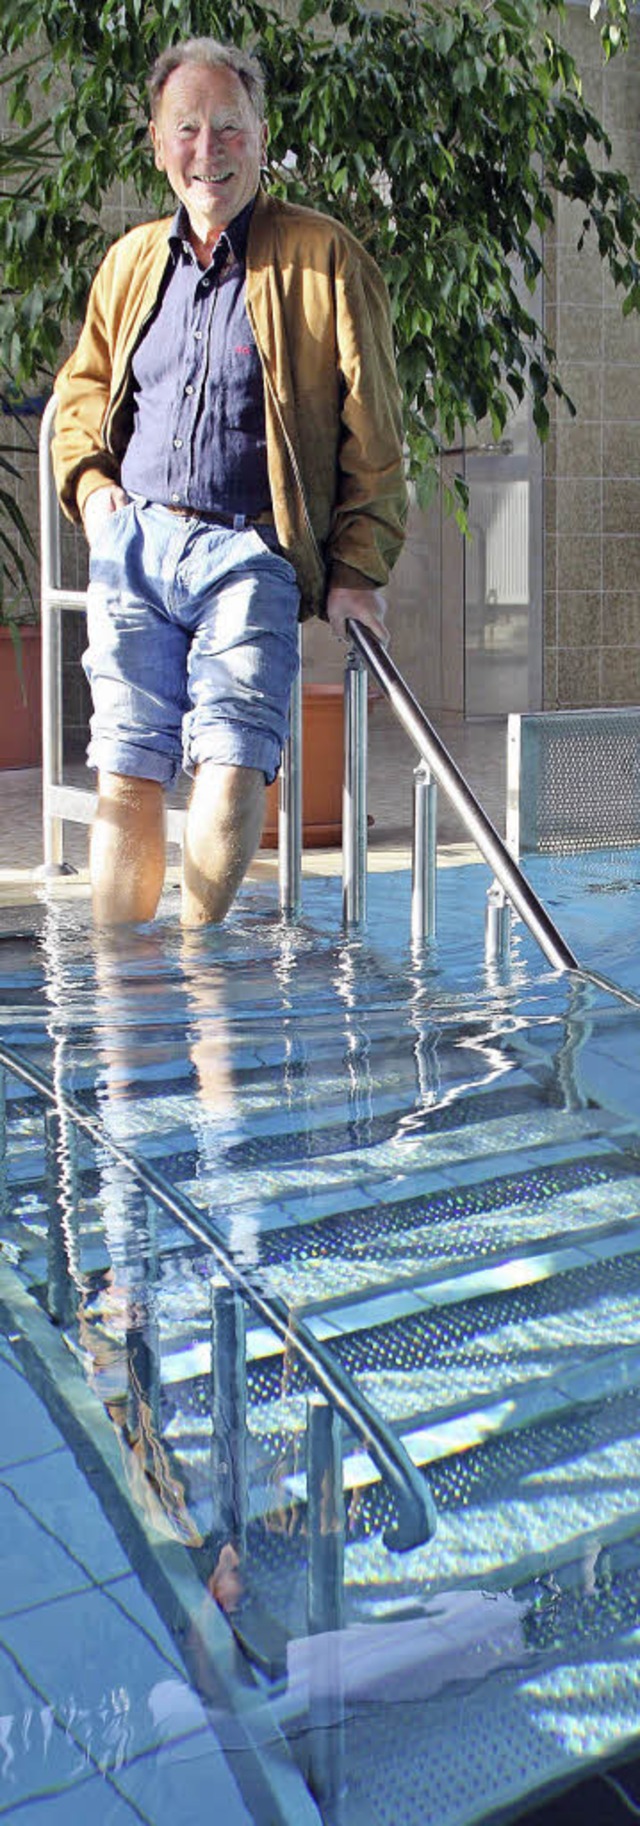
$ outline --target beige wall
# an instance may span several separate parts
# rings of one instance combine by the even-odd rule
[[[543,524],[540,529],[544,562],[543,703],[545,708],[640,702],[640,314],[623,317],[622,298],[606,272],[592,236],[576,251],[584,210],[559,198],[555,230],[545,238],[544,324],[558,354],[560,375],[578,410],[574,420],[562,405],[553,404],[550,438],[544,448]],[[414,512],[406,551],[396,571],[390,591],[396,657],[424,704],[444,717],[464,714],[464,552],[455,528],[433,512],[427,521]],[[613,145],[612,164],[626,172],[634,190],[640,190],[640,17],[632,18],[630,51],[604,69],[598,35],[584,4],[569,6],[563,33],[584,77],[585,98],[606,126]]]
[[[561,378],[579,410],[574,421],[558,406],[545,454],[545,556],[544,707],[640,703],[640,315],[623,318],[621,301],[589,237],[582,253],[575,250],[583,210],[560,199],[555,233],[546,237],[546,324],[559,356]],[[613,165],[626,171],[633,189],[640,189],[640,18],[632,18],[630,52],[602,70],[597,34],[582,7],[569,8],[564,35],[585,76],[585,96],[607,128],[613,144]]]

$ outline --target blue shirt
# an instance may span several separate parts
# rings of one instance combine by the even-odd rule
[[[199,265],[188,238],[188,222],[182,206],[177,212],[169,233],[169,258],[167,272],[154,317],[144,330],[133,355],[133,429],[122,466],[122,487],[153,502],[192,507],[194,511],[255,516],[270,509],[262,368],[245,307],[245,266],[247,237],[253,201],[222,232],[206,271]]]

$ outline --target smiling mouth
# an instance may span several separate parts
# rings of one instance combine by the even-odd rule
[[[233,172],[194,174],[193,181],[209,185],[216,185],[227,181],[233,176]]]

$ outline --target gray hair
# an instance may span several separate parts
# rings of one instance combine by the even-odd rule
[[[232,70],[242,82],[254,112],[260,121],[264,120],[265,104],[265,83],[263,71],[257,59],[247,52],[235,46],[223,44],[212,38],[202,37],[178,42],[161,53],[152,67],[147,86],[152,118],[156,118],[165,84],[172,72],[188,63],[215,69],[224,68]]]

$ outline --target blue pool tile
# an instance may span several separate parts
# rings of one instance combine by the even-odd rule
[[[130,1569],[128,1561],[92,1490],[81,1474],[70,1451],[65,1449],[34,1463],[13,1467],[5,1473],[4,1480],[37,1519],[60,1540],[96,1580],[101,1583]]]
[[[161,1654],[182,1673],[182,1662],[176,1645],[147,1594],[136,1576],[129,1571],[128,1576],[116,1579],[105,1588],[110,1599],[125,1615],[133,1620],[147,1635]]]
[[[613,1057],[604,1045],[601,1050],[597,1046],[591,1051],[587,1069],[583,1075],[589,1095],[597,1100],[601,1099],[622,1118],[636,1118],[640,1107],[640,1069],[637,1056],[637,1033],[634,1037],[634,1054],[633,1058]]]
[[[247,1204],[242,1211],[243,1220],[251,1222],[260,1234],[268,1234],[271,1230],[289,1226],[293,1222],[291,1218],[277,1202],[272,1205],[267,1206],[260,1204]]]
[[[60,1792],[51,1792],[30,1799],[27,1807],[15,1813],[15,1826],[90,1826],[133,1826],[140,1822],[141,1816],[108,1780],[99,1775],[77,1780]],[[14,1816],[10,1811],[6,1817],[11,1821]],[[175,1826],[181,1816],[175,1815]],[[150,1818],[150,1826],[156,1825]]]
[[[16,1656],[27,1678],[66,1716],[73,1712],[73,1731],[80,1744],[93,1750],[101,1733],[109,1767],[121,1759],[123,1743],[128,1757],[149,1750],[156,1741],[148,1697],[159,1682],[166,1682],[169,1664],[162,1653],[119,1607],[95,1588],[4,1620],[1,1631],[7,1648]]]
[[[144,1758],[119,1770],[116,1778],[119,1789],[136,1803],[155,1826],[178,1826],[178,1822],[215,1820],[226,1826],[250,1826],[255,1816],[248,1811],[232,1772],[211,1731],[207,1729],[165,1746],[151,1757]]]
[[[337,1190],[306,1190],[301,1194],[292,1194],[280,1201],[284,1212],[288,1212],[293,1221],[305,1223],[344,1213],[374,1206],[377,1201],[377,1195],[357,1183]]]
[[[50,1600],[79,1589],[87,1582],[82,1570],[56,1541],[52,1539],[22,1507],[9,1489],[0,1485],[0,1539],[2,1546],[0,1557],[0,1618],[6,1618],[13,1613],[28,1611],[31,1606],[40,1606]]]
[[[586,1238],[581,1239],[581,1248],[585,1256],[591,1260],[618,1260],[626,1254],[640,1253],[640,1227],[630,1223],[628,1229],[616,1229],[592,1239]]]
[[[0,1471],[6,1467],[24,1462],[41,1454],[55,1452],[61,1449],[61,1437],[51,1421],[46,1410],[18,1368],[14,1368],[9,1361],[1,1359],[0,1367]]]
[[[378,1202],[382,1204],[395,1204],[406,1198],[416,1197],[422,1199],[450,1191],[451,1183],[451,1173],[445,1169],[438,1167],[419,1174],[401,1175],[389,1182],[381,1182],[376,1186],[375,1199],[371,1198],[370,1202]],[[461,1164],[461,1175],[464,1171],[466,1162]]]
[[[344,1306],[337,1305],[331,1310],[330,1317],[332,1327],[339,1332],[351,1333],[356,1330],[363,1330],[376,1325],[400,1321],[404,1317],[413,1316],[419,1308],[419,1301],[416,1297],[418,1290],[405,1291],[395,1289],[389,1294],[372,1293],[360,1301]]]
[[[30,1686],[0,1644],[0,1716],[2,1723],[0,1742],[0,1816],[7,1806],[17,1806],[29,1801],[29,1809],[34,1803],[34,1797],[50,1788],[70,1781],[81,1764],[77,1746],[69,1740],[61,1724],[56,1722],[51,1709]],[[30,1810],[19,1815],[22,1820],[32,1819]]]
[[[0,1624],[0,1715],[8,1717],[16,1721],[21,1733],[23,1719],[26,1713],[34,1704],[34,1693],[2,1645],[2,1629]]]

